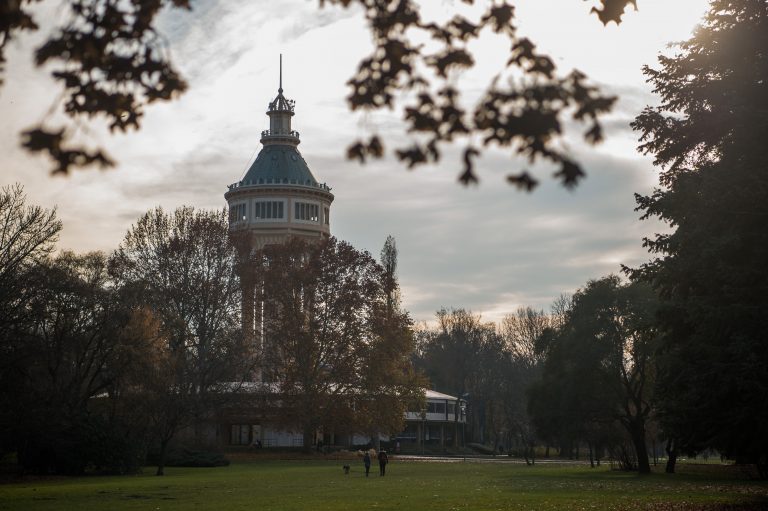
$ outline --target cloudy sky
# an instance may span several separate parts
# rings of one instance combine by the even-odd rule
[[[103,144],[119,164],[114,170],[81,170],[66,178],[49,177],[50,163],[19,150],[19,131],[43,119],[55,126],[58,88],[44,69],[34,69],[30,53],[65,12],[50,0],[37,11],[43,30],[10,43],[4,85],[0,90],[0,185],[21,182],[31,202],[56,207],[64,225],[59,247],[78,251],[113,250],[139,215],[158,204],[169,210],[184,204],[202,208],[223,208],[226,186],[240,179],[259,148],[259,133],[267,127],[266,105],[275,96],[278,82],[278,54],[284,54],[284,87],[286,96],[297,101],[293,127],[301,132],[301,151],[317,179],[329,183],[335,195],[331,225],[334,235],[378,256],[387,234],[396,237],[399,253],[399,274],[405,304],[416,320],[431,320],[439,307],[466,307],[493,321],[525,304],[544,309],[562,292],[573,292],[587,281],[619,270],[620,264],[635,265],[647,258],[640,240],[663,227],[637,219],[632,193],[649,193],[658,176],[649,159],[635,152],[636,137],[627,125],[644,106],[656,102],[641,72],[642,64],[653,64],[668,42],[686,39],[706,9],[707,0],[638,0],[640,11],[627,13],[623,25],[604,28],[590,12],[591,0],[521,0],[516,3],[518,29],[553,56],[562,74],[576,67],[620,101],[607,121],[607,142],[591,148],[578,141],[578,129],[566,140],[570,151],[588,171],[588,179],[571,192],[549,179],[551,168],[535,168],[543,184],[531,195],[507,186],[503,177],[525,164],[500,151],[489,151],[478,162],[481,184],[467,189],[457,184],[460,147],[446,153],[440,166],[407,171],[392,158],[362,167],[344,159],[345,148],[355,137],[379,133],[394,146],[405,139],[397,113],[350,114],[345,103],[346,81],[372,46],[360,12],[331,7],[320,8],[315,0],[195,0],[192,13],[176,11],[164,14],[161,23],[175,62],[190,84],[189,91],[173,103],[148,107],[141,132],[110,136],[96,125],[84,132],[88,139]],[[470,104],[506,60],[507,43],[489,36],[473,44],[478,64],[471,72],[455,77]],[[466,7],[460,0],[428,0],[425,15],[443,19]]]

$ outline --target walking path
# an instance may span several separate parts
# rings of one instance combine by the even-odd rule
[[[399,460],[410,461],[422,461],[452,463],[459,462],[484,463],[525,464],[525,460],[520,458],[511,457],[504,455],[494,457],[485,455],[469,455],[465,456],[455,455],[418,455],[400,454],[393,457]],[[549,465],[566,465],[573,466],[590,464],[588,460],[574,460],[552,459],[536,459],[534,464]]]

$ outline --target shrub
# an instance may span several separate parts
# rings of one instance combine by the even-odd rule
[[[227,466],[230,462],[222,453],[202,450],[197,450],[182,446],[171,448],[166,457],[166,466],[175,467],[210,467]],[[159,461],[159,451],[153,449],[147,457],[148,464],[157,464]]]
[[[491,455],[494,454],[494,449],[490,446],[485,445],[477,443],[468,443],[467,446],[468,447],[481,454]]]

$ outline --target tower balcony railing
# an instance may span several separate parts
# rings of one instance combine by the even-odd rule
[[[295,180],[291,180],[286,178],[281,179],[275,178],[271,178],[269,179],[261,179],[257,182],[250,182],[246,183],[241,181],[228,185],[228,190],[232,191],[240,188],[244,188],[264,186],[284,186],[293,187],[298,186],[316,188],[327,192],[331,192],[331,187],[324,183],[311,183],[299,182]]]
[[[261,138],[272,137],[281,137],[288,136],[292,137],[299,138],[299,132],[294,130],[289,131],[275,130],[268,130],[270,129],[261,131]]]

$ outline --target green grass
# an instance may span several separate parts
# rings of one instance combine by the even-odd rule
[[[164,477],[153,476],[151,468],[139,476],[36,479],[0,484],[0,510],[39,511],[143,510],[158,511],[191,510],[201,511],[276,510],[359,511],[365,509],[388,510],[439,510],[570,509],[768,509],[768,484],[741,478],[743,474],[733,467],[702,467],[671,476],[656,474],[644,477],[600,468],[495,464],[402,462],[395,460],[389,465],[387,477],[379,478],[376,469],[367,480],[363,475],[362,462],[353,462],[351,475],[343,475],[340,461],[263,461],[241,462],[218,468],[168,468]]]

